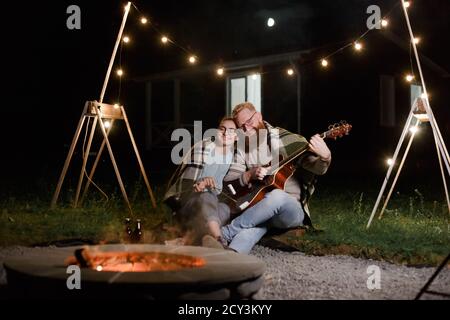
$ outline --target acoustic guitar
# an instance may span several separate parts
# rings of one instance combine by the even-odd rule
[[[254,205],[263,199],[267,193],[275,189],[279,189],[284,190],[286,181],[293,175],[296,169],[295,161],[308,150],[308,146],[305,147],[296,151],[288,157],[284,158],[281,155],[276,168],[270,167],[268,173],[263,180],[253,180],[249,186],[247,186],[236,188],[231,184],[226,185],[223,191],[224,196],[229,199],[232,205],[237,207],[242,211]],[[319,135],[324,139],[337,139],[349,134],[352,126],[344,121],[341,121],[340,123],[329,126],[328,130]]]

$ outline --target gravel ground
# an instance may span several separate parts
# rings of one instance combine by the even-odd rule
[[[374,260],[359,259],[347,256],[308,256],[299,252],[287,253],[260,246],[256,246],[251,254],[263,260],[267,267],[264,277],[265,282],[263,287],[257,295],[257,299],[371,299],[413,299],[433,273],[436,268],[417,268],[402,266]],[[24,255],[39,255],[54,249],[52,247],[40,248],[16,247],[5,247],[0,249],[0,285],[6,285],[6,274],[3,268],[3,261],[9,257]],[[450,293],[450,268],[446,267],[440,274],[433,283],[430,290]],[[372,265],[378,266],[380,269],[381,289],[368,290],[367,286],[368,275],[367,268]],[[442,297],[424,294],[423,299],[439,299]]]
[[[265,274],[265,283],[262,289],[258,294],[258,299],[352,299],[375,300],[384,299],[413,299],[435,271],[435,268],[415,268],[391,264],[386,262],[355,258],[348,256],[308,256],[298,252],[288,253],[270,249],[266,247],[256,246],[251,253],[265,262],[267,267]],[[450,293],[450,268],[446,267],[434,281],[429,290]],[[372,265],[378,266],[380,270],[380,289],[368,290],[367,285],[368,276],[367,268]],[[443,299],[439,296],[426,294],[421,299]]]

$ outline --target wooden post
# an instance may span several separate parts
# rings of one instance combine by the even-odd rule
[[[408,12],[403,0],[401,0],[402,6],[410,37],[411,44],[415,57],[417,68],[419,72],[422,87],[425,97],[425,108],[429,117],[431,126],[434,134],[439,136],[441,143],[438,144],[440,149],[441,149],[449,175],[450,175],[450,158],[447,151],[439,129],[435,120],[430,104],[429,105],[428,93],[424,77],[422,70],[421,63],[418,52],[416,43],[414,40],[415,38],[410,21]]]
[[[79,197],[84,176],[86,169],[86,165],[88,160],[91,147],[97,123],[98,118],[94,116],[94,118],[86,150],[87,151],[83,150],[83,161],[81,170],[77,187],[76,192],[75,198],[73,203],[73,207],[76,208],[78,204]]]
[[[127,129],[134,149],[140,168],[145,183],[152,203],[153,208],[156,208],[156,202],[151,188],[144,168],[138,149],[136,145],[128,119],[125,110],[122,105],[121,109]]]
[[[435,144],[436,146],[439,163],[441,173],[443,181],[445,195],[447,203],[449,213],[450,215],[450,200],[447,186],[445,174],[444,169],[442,163],[442,157],[438,144],[438,142],[435,138]]]
[[[438,144],[438,147],[441,151],[442,157],[446,166],[449,176],[450,174],[450,157],[444,141],[442,136],[438,125],[435,119],[433,112],[429,106],[428,107],[429,112],[428,115],[430,120],[430,124],[433,122],[435,126],[436,131],[433,131],[433,132],[435,136],[435,140]]]
[[[406,122],[402,133],[393,156],[393,163],[390,165],[386,175],[379,193],[377,199],[366,227],[368,229],[370,226],[373,219],[375,215],[388,182],[393,169],[395,165],[396,160],[400,151],[401,147],[402,146],[412,120],[413,116],[413,112],[414,104],[411,108],[408,118]]]
[[[111,72],[115,59],[118,47],[122,39],[123,30],[124,30],[128,15],[130,10],[131,4],[131,2],[128,2],[125,8],[125,11],[122,22],[116,41],[110,61],[105,78],[101,93],[99,102],[103,104],[103,101],[106,90],[109,80]]]
[[[106,144],[106,140],[104,138],[100,147],[90,172],[82,194],[81,198],[79,202],[80,206],[82,204],[86,195],[90,185],[96,169]],[[108,137],[109,135],[114,123],[114,119],[111,119],[111,124],[106,133]]]
[[[51,208],[54,208],[58,199],[61,189],[64,180],[75,148],[85,120],[86,114],[88,108],[89,102],[86,102],[76,130],[67,156],[60,176],[56,189],[51,202]]]
[[[110,145],[109,141],[103,122],[101,118],[101,114],[98,109],[97,111],[96,109],[97,115],[99,118],[99,125],[101,129],[103,136],[105,140],[106,144],[114,169],[122,194],[127,205],[131,215],[133,215],[132,209],[129,200],[120,174],[119,169],[115,160],[111,145]]]
[[[400,164],[397,170],[397,172],[393,182],[386,198],[383,206],[381,211],[379,215],[379,219],[381,219],[383,215],[391,196],[404,164],[415,136],[416,132],[412,132],[410,139],[406,148]],[[417,120],[415,126],[417,127],[420,122],[421,121]],[[395,165],[395,164],[396,163],[392,164]]]

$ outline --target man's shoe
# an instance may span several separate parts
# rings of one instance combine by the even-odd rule
[[[204,235],[202,239],[202,246],[205,247],[217,249],[225,249],[224,245],[217,239],[210,235]]]

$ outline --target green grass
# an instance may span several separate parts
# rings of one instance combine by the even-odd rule
[[[347,193],[338,195],[325,192],[318,195],[311,202],[311,210],[315,227],[325,231],[321,233],[307,233],[302,237],[297,237],[286,235],[281,237],[281,239],[309,254],[321,255],[326,254],[342,254],[412,265],[437,265],[450,253],[450,217],[446,204],[433,201],[426,201],[417,189],[411,196],[397,196],[392,199],[382,219],[378,220],[378,215],[374,219],[370,228],[365,229],[376,199],[365,199],[364,193]]]
[[[50,209],[50,199],[43,200],[38,198],[26,199],[22,196],[19,200],[13,197],[8,198],[1,203],[0,212],[0,246],[17,245],[31,245],[52,243],[69,239],[89,240],[96,243],[103,242],[119,242],[124,241],[125,229],[124,219],[130,216],[120,195],[114,194],[107,202],[103,199],[95,201],[89,201],[81,208],[72,208],[70,204],[60,205],[54,209]],[[144,230],[152,229],[163,222],[168,221],[168,212],[164,205],[159,203],[156,209],[152,208],[150,200],[146,199],[132,201],[133,217],[141,219]]]
[[[414,265],[437,265],[450,252],[450,232],[449,215],[445,203],[428,199],[416,190],[411,195],[394,195],[382,220],[374,219],[371,229],[365,230],[375,200],[373,196],[368,198],[362,192],[348,192],[342,193],[319,190],[310,202],[313,221],[317,228],[325,231],[321,233],[307,233],[303,236],[283,235],[280,239],[308,254],[322,255],[327,254],[342,254]],[[0,246],[45,244],[68,239],[87,239],[96,243],[124,241],[124,218],[128,217],[128,212],[124,207],[120,195],[115,194],[109,201],[99,200],[90,200],[83,208],[74,209],[67,205],[49,210],[49,199],[24,196],[18,198],[10,197],[0,201]],[[174,235],[166,228],[161,228],[162,224],[171,225],[169,210],[160,202],[156,209],[151,208],[150,202],[144,193],[141,198],[132,195],[132,205],[135,217],[141,218],[145,233],[144,242],[159,242]],[[64,198],[69,201],[72,196],[69,192]]]

